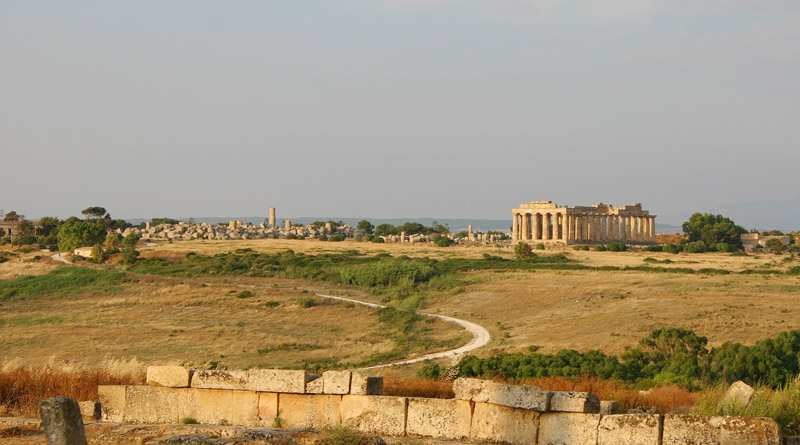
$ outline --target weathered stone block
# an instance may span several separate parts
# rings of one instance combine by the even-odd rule
[[[112,422],[122,422],[125,409],[126,397],[126,390],[127,386],[121,385],[98,385],[98,397],[101,405],[102,415],[102,420]]]
[[[48,445],[86,445],[87,441],[85,436],[83,423],[79,406],[74,399],[66,397],[54,397],[40,402],[40,412],[44,431],[46,439]]]
[[[462,400],[448,399],[409,398],[408,405],[408,414],[406,424],[406,433],[410,435],[416,435],[455,440],[459,440],[469,437],[472,413],[471,402]]]
[[[600,401],[600,411],[599,413],[604,415],[617,414],[619,413],[619,407],[617,401]]]
[[[322,381],[324,394],[350,394],[351,378],[352,372],[347,370],[343,371],[324,371],[321,378]]]
[[[258,407],[259,426],[274,427],[275,423],[275,418],[278,417],[278,393],[269,393],[261,392],[257,394],[259,395]]]
[[[456,378],[453,383],[453,390],[455,394],[455,399],[479,402],[480,401],[484,402],[487,400],[477,400],[482,397],[487,398],[488,394],[483,391],[485,384],[490,381],[481,379],[469,378]]]
[[[323,382],[322,378],[318,378],[311,381],[306,384],[306,394],[323,394]]]
[[[101,403],[97,401],[85,401],[78,403],[82,418],[85,420],[100,420],[102,417]]]
[[[287,394],[278,394],[278,407],[280,414],[282,428],[309,429],[319,429],[335,427],[340,425],[340,413],[341,395]]]
[[[754,388],[741,381],[735,381],[729,388],[722,399],[722,403],[727,403],[745,406],[749,403],[752,398],[755,391]]]
[[[351,377],[351,383],[350,394],[357,395],[382,395],[383,391],[383,378],[378,376],[368,376],[365,374],[357,371],[353,371]]]
[[[543,412],[548,411],[550,403],[551,393],[531,385],[507,385],[485,380],[466,378],[459,378],[454,381],[453,389],[458,400],[469,400],[474,402],[489,403],[510,407],[529,409]]]
[[[280,370],[254,369],[245,371],[211,370],[197,370],[191,378],[191,388],[247,390],[266,392],[293,393],[305,393],[306,384],[319,377],[306,371],[296,370]]]
[[[552,412],[548,413],[542,413],[539,419],[539,426],[538,445],[563,445],[586,444],[593,444],[597,443],[599,421],[601,416],[597,414],[574,413],[558,412]]]
[[[127,386],[125,397],[125,406],[122,420],[129,423],[177,423],[184,417],[193,417],[195,409],[195,403],[192,390],[187,388],[169,388],[150,386]]]
[[[150,385],[168,387],[181,388],[190,386],[191,370],[178,366],[149,366],[147,369],[147,376],[146,383]]]
[[[662,419],[660,415],[637,414],[621,414],[617,415],[606,415],[601,418],[598,429],[598,445],[660,445],[660,438]]]
[[[201,423],[214,424],[226,424],[248,426],[259,426],[259,395],[253,391],[243,391],[200,389],[191,389],[195,408],[185,417],[192,417]]]
[[[711,417],[692,415],[666,415],[664,419],[663,437],[662,445],[673,445],[690,443],[700,445],[710,444],[721,445],[748,444],[780,445],[782,440],[780,427],[773,419],[735,416],[728,417],[716,416]]]
[[[536,411],[484,403],[475,403],[471,426],[470,440],[482,442],[499,442],[517,444],[527,444],[536,443],[538,432],[540,412]]]
[[[341,400],[340,411],[342,425],[353,428],[364,433],[393,436],[402,436],[406,434],[405,430],[408,399],[404,397],[378,396],[352,395],[344,395]]]
[[[600,400],[596,395],[585,392],[570,392],[554,391],[550,400],[549,411],[566,412],[589,413],[600,413]]]

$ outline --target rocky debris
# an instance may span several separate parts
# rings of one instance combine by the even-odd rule
[[[126,236],[132,233],[138,234],[142,240],[195,240],[199,239],[212,240],[264,239],[318,238],[324,235],[329,238],[334,235],[341,235],[348,239],[359,239],[367,234],[348,225],[334,226],[330,223],[323,227],[286,224],[280,227],[275,227],[263,222],[257,225],[249,223],[245,224],[241,221],[233,220],[226,224],[192,223],[180,222],[176,224],[161,224],[154,227],[148,222],[143,230],[134,226],[123,231],[118,229],[116,233]],[[404,234],[398,235],[389,235],[380,237],[386,242],[428,243],[433,241],[433,236],[421,234]],[[471,237],[459,237],[451,232],[448,237],[457,242],[495,243],[501,240],[499,235],[475,234]]]
[[[722,399],[722,403],[746,406],[752,398],[754,394],[754,388],[741,381],[738,381],[733,383],[725,394]]]

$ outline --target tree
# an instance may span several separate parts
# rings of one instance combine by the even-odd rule
[[[533,253],[531,248],[529,244],[524,242],[519,242],[515,247],[514,252],[515,250],[515,255],[517,259],[528,259],[533,257]]]
[[[92,249],[91,252],[91,259],[96,262],[100,263],[104,262],[106,258],[106,254],[102,248],[99,244],[95,244]]]
[[[13,210],[7,213],[6,213],[4,218],[3,221],[10,222],[14,222],[19,221],[24,219],[24,215],[19,214]]]
[[[108,214],[108,213],[104,207],[94,206],[93,207],[89,207],[85,209],[81,212],[87,219],[92,221],[96,221],[102,218]]]
[[[40,219],[38,224],[39,228],[38,233],[42,236],[48,236],[57,232],[60,223],[58,219],[54,217],[45,216]]]
[[[683,232],[689,236],[689,242],[701,241],[707,246],[711,248],[715,247],[717,243],[726,243],[741,250],[742,246],[740,235],[748,232],[744,228],[735,224],[731,219],[721,215],[715,215],[707,213],[695,213],[690,217],[689,221],[683,223]]]
[[[22,220],[17,226],[16,232],[18,236],[23,237],[29,237],[35,235],[35,226],[30,221]]]
[[[765,244],[765,248],[770,252],[776,254],[782,253],[786,247],[779,239],[773,238],[768,240],[767,240]]]
[[[137,233],[133,232],[126,235],[122,241],[122,246],[133,248],[139,240],[141,236]]]
[[[114,234],[109,234],[106,238],[104,242],[104,247],[106,251],[114,251],[118,249],[121,243],[122,236],[116,233],[112,233]]]
[[[102,226],[90,222],[78,220],[77,218],[70,218],[62,224],[59,230],[59,238],[58,245],[60,251],[71,251],[78,247],[87,246],[102,243],[106,236],[106,229]]]
[[[370,221],[366,220],[362,220],[357,223],[357,229],[362,231],[367,234],[372,234],[375,227]]]
[[[381,224],[376,227],[374,232],[376,236],[380,236],[395,235],[397,230],[396,227],[390,224]]]
[[[121,249],[122,257],[122,261],[123,265],[131,265],[135,263],[138,256],[139,256],[139,252],[137,251],[131,246],[127,245]]]

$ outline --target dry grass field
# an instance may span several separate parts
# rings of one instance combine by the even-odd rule
[[[327,292],[375,301],[380,298],[355,288],[329,283],[270,278],[237,277],[226,280],[185,280],[140,276],[111,293],[90,293],[67,299],[52,298],[0,303],[0,357],[7,360],[19,357],[31,363],[51,358],[88,363],[106,358],[134,357],[145,363],[207,363],[215,360],[233,367],[296,367],[308,362],[325,364],[327,360],[354,363],[391,350],[392,344],[371,309],[319,300],[314,307],[300,308],[296,298],[310,295],[302,290]],[[616,354],[634,345],[655,327],[684,327],[709,338],[710,347],[731,340],[748,344],[786,330],[800,329],[800,277],[783,275],[720,275],[631,271],[537,270],[533,271],[467,272],[470,283],[459,293],[440,292],[429,296],[424,310],[471,320],[491,330],[493,343],[476,355],[486,355],[498,350],[525,351],[536,345],[543,352],[554,352],[562,348],[595,349]],[[441,259],[454,257],[479,258],[486,253],[512,258],[511,247],[456,246],[444,249],[429,245],[359,243],[350,241],[336,243],[311,240],[247,240],[239,241],[185,241],[140,248],[141,257],[181,258],[188,252],[211,254],[247,248],[260,252],[274,252],[289,249],[310,254],[355,250],[370,255],[384,253]],[[541,254],[561,253],[585,265],[682,267],[696,270],[711,268],[738,272],[744,270],[784,270],[800,263],[787,255],[673,254],[641,252],[590,252],[561,247]],[[0,265],[0,280],[44,272],[60,266],[46,259],[30,263],[33,252]],[[450,323],[430,323],[427,335],[449,344],[466,342],[467,336]],[[243,289],[250,289],[255,296],[243,300],[235,297]],[[644,262],[646,257],[670,263]]]

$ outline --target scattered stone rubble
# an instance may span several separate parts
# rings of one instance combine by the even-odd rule
[[[494,442],[528,444],[706,444],[729,445],[749,444],[782,445],[781,427],[772,419],[741,417],[645,414],[611,414],[617,409],[591,393],[547,391],[531,385],[508,385],[484,380],[458,378],[454,382],[455,399],[383,396],[382,378],[367,375],[360,371],[328,371],[319,376],[300,370],[196,371],[175,367],[153,367],[148,370],[147,386],[99,386],[104,421],[133,423],[175,423],[188,416],[201,423],[236,425],[250,427],[271,427],[319,430],[342,425],[369,434],[393,437],[415,436],[448,440],[464,440],[482,443]]]
[[[324,226],[308,226],[292,225],[288,219],[282,227],[263,222],[257,225],[236,220],[232,220],[227,224],[191,223],[181,222],[177,224],[162,224],[153,226],[148,222],[143,230],[134,226],[123,231],[118,229],[117,233],[126,236],[132,233],[136,233],[144,240],[238,240],[261,239],[319,238],[323,235],[327,237],[339,234],[351,240],[367,234],[346,224],[336,227],[329,222]],[[500,236],[477,233],[473,233],[471,227],[466,236],[459,237],[454,233],[447,234],[449,238],[457,242],[469,242],[494,243],[500,241]],[[428,235],[402,233],[398,235],[392,235],[382,236],[385,242],[432,243],[432,237]]]

